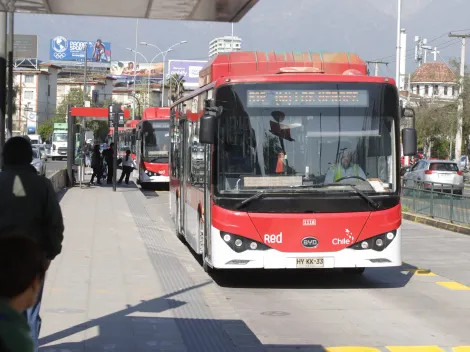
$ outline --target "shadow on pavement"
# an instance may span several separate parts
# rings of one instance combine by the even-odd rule
[[[137,305],[115,313],[85,322],[39,339],[41,352],[60,352],[105,351],[126,352],[169,351],[208,352],[264,351],[294,349],[302,348],[302,351],[327,351],[321,345],[264,345],[242,320],[226,320],[162,317],[148,317],[148,315],[160,313],[187,305],[188,303],[170,297],[207,285],[210,281],[199,285],[187,288],[158,298],[143,302]],[[89,337],[82,340],[77,336],[71,336],[93,328],[97,330],[97,334],[85,334]],[[63,339],[67,339],[75,342],[58,342]]]
[[[414,274],[416,268],[412,267],[407,264],[400,267],[382,268],[368,268],[362,275],[344,272],[340,269],[286,270],[261,270],[225,271],[215,271],[211,276],[219,286],[233,288],[255,288],[278,289],[316,289],[320,290],[327,289],[387,289],[400,288],[406,286]]]

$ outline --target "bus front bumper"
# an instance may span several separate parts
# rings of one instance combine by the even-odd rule
[[[297,253],[291,252],[281,252],[275,249],[261,250],[247,250],[241,253],[234,252],[224,241],[221,237],[219,232],[216,228],[212,227],[212,254],[210,263],[214,268],[221,269],[320,269],[347,268],[390,267],[402,266],[401,249],[401,227],[397,230],[395,239],[381,252],[370,249],[366,250],[357,250],[348,248],[335,252],[301,252]]]

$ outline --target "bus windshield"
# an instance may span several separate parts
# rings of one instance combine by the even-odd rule
[[[256,191],[268,189],[288,190],[298,188],[319,189],[323,192],[337,192],[341,187],[331,187],[344,183],[372,193],[389,193],[396,190],[395,159],[395,129],[397,92],[393,88],[375,83],[274,83],[225,86],[217,90],[216,103],[224,107],[224,112],[218,120],[217,165],[219,178],[217,187],[220,193]]]
[[[145,139],[144,152],[144,161],[148,162],[159,163],[169,163],[169,145],[170,141],[169,134],[169,121],[152,121],[151,123],[152,125],[153,135],[147,135]]]
[[[67,142],[67,133],[53,133],[52,140],[54,142]]]

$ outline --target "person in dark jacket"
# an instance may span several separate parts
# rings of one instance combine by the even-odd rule
[[[91,177],[90,184],[93,184],[93,182],[96,175],[97,180],[97,184],[101,184],[100,179],[101,181],[102,174],[102,170],[103,164],[99,145],[95,145],[94,148],[91,159],[91,166],[93,170],[93,173]]]
[[[114,155],[114,143],[111,143],[109,149],[103,151],[102,154],[107,164],[107,184],[112,184],[114,171],[113,157]]]
[[[46,178],[39,175],[31,164],[33,156],[32,146],[27,140],[21,137],[12,137],[4,144],[3,153],[4,168],[0,175],[0,239],[6,234],[18,231],[29,235],[37,240],[40,247],[49,263],[61,252],[64,228],[62,213],[52,183]],[[32,330],[33,339],[37,345],[41,322],[39,314],[42,292],[41,287],[36,304],[26,312],[28,321]]]
[[[12,233],[7,236],[0,238],[0,351],[17,352],[34,352],[34,345],[31,335],[31,330],[24,315],[24,311],[35,304],[40,289],[45,276],[46,266],[46,260],[44,254],[36,241],[29,237],[23,234]]]

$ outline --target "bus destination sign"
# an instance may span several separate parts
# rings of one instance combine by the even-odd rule
[[[152,127],[155,129],[169,129],[169,122],[162,122],[152,121]]]
[[[252,108],[271,107],[336,107],[340,106],[345,107],[369,107],[369,98],[368,91],[364,90],[248,90],[247,95],[247,106]]]

